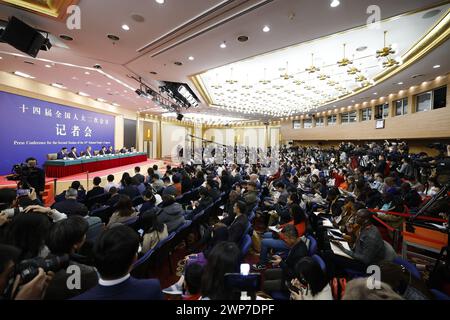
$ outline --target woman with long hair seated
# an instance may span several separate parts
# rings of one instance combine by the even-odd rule
[[[296,264],[294,271],[294,277],[291,281],[289,288],[292,300],[333,300],[332,291],[326,273],[321,268],[318,262],[316,262],[312,257],[305,257]]]
[[[159,221],[156,212],[148,211],[143,214],[142,223],[146,227],[145,233],[143,237],[142,248],[142,253],[146,253],[148,251],[152,249],[162,240],[168,237],[168,232],[167,225]]]
[[[138,218],[138,214],[133,207],[132,201],[128,196],[124,195],[120,195],[119,201],[116,206],[116,210],[111,217],[109,222],[106,228],[110,228],[112,225],[120,223],[121,224],[126,224],[137,219]]]

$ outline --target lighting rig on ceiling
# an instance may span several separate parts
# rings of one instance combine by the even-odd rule
[[[165,97],[162,93],[164,92],[160,86],[160,92],[153,89],[148,85],[144,83],[141,77],[137,78],[133,76],[130,77],[139,83],[139,88],[135,90],[136,94],[140,97],[144,99],[148,99],[154,102],[155,105],[170,112],[180,113],[183,108],[188,108],[185,104],[175,98],[173,102],[170,98]]]

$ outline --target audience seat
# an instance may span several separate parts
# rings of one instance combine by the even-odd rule
[[[47,160],[51,161],[53,160],[57,160],[57,153],[51,153],[47,155]]]
[[[88,208],[89,209],[90,209],[96,205],[103,205],[110,199],[111,195],[110,193],[104,193],[104,194],[93,197],[87,200],[85,204]]]
[[[245,234],[240,244],[241,254],[241,261],[243,261],[248,253],[250,248],[252,244],[252,240],[250,236],[251,235]]]
[[[105,205],[90,212],[90,215],[98,217],[102,219],[103,223],[108,224],[110,218],[114,212],[114,208],[109,206],[107,206]]]
[[[326,273],[326,266],[325,262],[319,255],[315,254],[311,256],[313,260],[317,262],[320,266],[323,272]]]
[[[164,258],[168,258],[168,253],[167,249],[177,233],[172,232],[167,238],[160,241],[155,247],[155,248],[149,251],[143,256],[134,263],[131,273],[133,277],[140,278],[149,278],[150,274],[151,268],[156,266],[163,262]],[[169,266],[172,272],[172,267],[170,262]]]
[[[436,300],[441,300],[450,301],[450,296],[436,289],[432,289],[430,290],[434,296]]]
[[[317,241],[312,235],[308,235],[305,237],[309,240],[308,251],[308,256],[312,256],[316,254],[318,246]]]
[[[420,272],[419,271],[414,264],[400,257],[398,257],[393,260],[394,263],[402,266],[408,270],[411,274],[413,276],[417,279],[420,280],[421,278]]]

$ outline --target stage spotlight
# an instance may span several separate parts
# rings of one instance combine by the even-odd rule
[[[146,93],[142,90],[140,89],[138,89],[135,91],[138,96],[142,97],[146,97]]]
[[[147,88],[146,91],[147,95],[153,97],[155,97],[157,94],[155,91],[149,88]]]

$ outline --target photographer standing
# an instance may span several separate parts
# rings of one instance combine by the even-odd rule
[[[25,180],[30,186],[34,188],[39,198],[41,198],[45,188],[45,174],[44,170],[38,167],[37,166],[37,161],[35,158],[31,157],[27,159],[26,160],[26,164],[28,169],[23,173],[23,177],[27,179]]]

